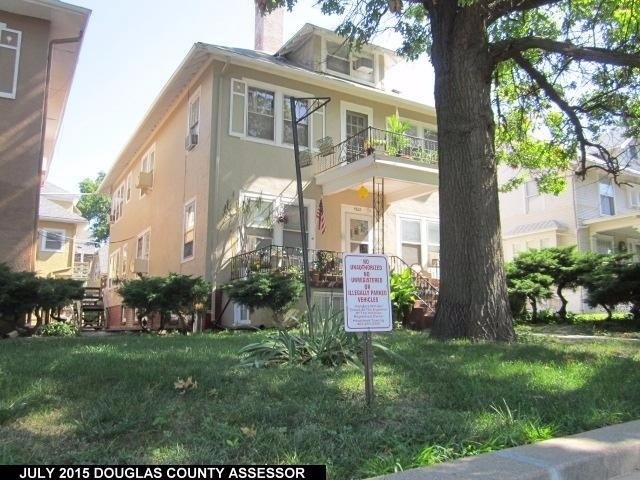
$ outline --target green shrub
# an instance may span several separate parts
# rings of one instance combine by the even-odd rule
[[[400,273],[392,272],[390,280],[390,298],[394,315],[396,322],[400,323],[405,316],[410,313],[413,306],[417,298],[417,288],[411,274],[411,269],[407,268]]]
[[[223,289],[232,301],[248,306],[252,310],[258,308],[268,308],[272,310],[274,323],[279,327],[283,326],[282,316],[298,301],[304,289],[300,271],[292,270],[290,271],[264,271],[252,272],[248,277],[237,280],[224,286]]]
[[[357,334],[344,331],[344,321],[342,312],[326,316],[317,314],[315,308],[312,311],[314,329],[309,328],[308,318],[304,318],[298,328],[289,330],[280,330],[263,341],[254,343],[246,346],[239,351],[242,366],[265,367],[286,364],[305,364],[316,363],[330,367],[334,367],[346,364],[351,365],[362,366],[361,360],[363,345],[362,337]],[[386,347],[374,341],[373,347],[377,350],[387,354],[391,353]]]
[[[75,325],[68,323],[60,321],[56,321],[42,327],[41,332],[41,336],[57,336],[61,337],[66,336],[75,336],[79,334],[79,330]]]

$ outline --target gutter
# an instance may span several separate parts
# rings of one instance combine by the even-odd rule
[[[73,43],[79,43],[83,40],[84,30],[81,30],[78,36],[69,38],[55,39],[49,41],[46,69],[45,88],[42,111],[41,134],[39,150],[39,164],[37,178],[38,176],[38,186],[35,201],[35,209],[34,226],[32,240],[32,253],[30,261],[30,270],[35,270],[35,250],[37,243],[37,230],[39,214],[40,187],[42,184],[43,160],[45,139],[46,125],[48,111],[47,107],[48,103],[51,78],[51,69],[53,53],[53,49],[57,45]]]

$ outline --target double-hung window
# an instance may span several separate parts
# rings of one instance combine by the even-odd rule
[[[153,186],[155,171],[155,145],[143,156],[141,163],[141,169],[138,182],[138,186],[140,189],[140,198],[146,195],[147,191]]]
[[[291,97],[285,95],[283,105],[283,143],[289,144],[293,144],[293,126],[291,110]],[[309,146],[309,118],[308,116],[298,122],[298,142],[300,146],[307,147]],[[296,107],[295,112],[298,119],[305,116],[308,111],[308,101],[298,101],[294,103]]]
[[[242,202],[242,210],[244,229],[243,236],[245,239],[244,251],[250,251],[271,245],[273,234],[273,205],[274,203],[272,199],[266,199],[261,196],[245,196]]]
[[[196,202],[193,200],[185,205],[184,214],[183,237],[182,260],[192,259],[194,255],[195,227]]]
[[[114,288],[117,284],[119,270],[120,260],[120,253],[122,252],[118,249],[110,255],[109,262],[108,283],[108,288]]]
[[[403,261],[411,266],[419,266],[424,270],[428,270],[433,277],[439,277],[440,240],[439,221],[421,217],[400,216],[398,219],[398,250]]]
[[[148,260],[149,256],[150,246],[150,230],[147,230],[140,235],[137,239],[136,252],[136,259],[146,259]]]
[[[64,248],[65,234],[65,230],[53,229],[47,229],[42,232],[42,237],[41,250],[49,252],[62,252]]]
[[[249,86],[247,90],[248,101],[247,118],[247,136],[268,140],[275,141],[275,93],[268,90]]]
[[[229,134],[251,140],[289,147],[293,145],[293,126],[291,110],[291,98],[305,98],[311,95],[286,90],[266,84],[245,80],[231,79],[231,98]],[[298,141],[301,148],[307,148],[325,136],[325,124],[324,107],[317,110],[307,117],[303,118],[308,112],[309,104],[307,100],[298,100],[295,105],[298,130]]]
[[[112,222],[117,222],[121,217],[123,213],[123,208],[125,200],[126,190],[126,185],[124,182],[118,186],[112,197],[111,210],[111,218]]]
[[[636,209],[640,208],[640,185],[636,184],[630,184],[626,186],[627,191],[629,203],[629,207]]]
[[[9,29],[6,24],[0,22],[0,98],[16,99],[19,65],[19,61],[21,41],[21,32],[13,29]]]
[[[188,127],[187,136],[185,140],[185,146],[187,150],[193,149],[199,142],[199,131],[200,109],[200,93],[198,92],[189,99]]]
[[[363,51],[355,52],[351,50],[347,41],[339,42],[326,41],[326,70],[346,76],[349,76],[368,83],[374,83],[375,79],[375,59],[373,54]]]
[[[615,215],[614,193],[614,189],[612,183],[610,179],[600,179],[599,184],[600,213],[603,215]]]

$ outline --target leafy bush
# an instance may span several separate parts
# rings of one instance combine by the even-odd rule
[[[395,319],[399,323],[411,310],[417,298],[417,288],[411,274],[411,270],[408,268],[399,273],[393,272],[390,279],[390,298]]]
[[[55,336],[59,337],[68,336],[75,336],[79,334],[78,328],[73,324],[60,321],[56,321],[42,327],[41,332],[41,336]]]
[[[309,330],[308,318],[303,319],[298,329],[280,330],[263,341],[250,344],[246,346],[239,351],[242,366],[266,367],[285,364],[297,364],[301,365],[315,363],[330,367],[335,367],[346,364],[362,367],[361,357],[363,348],[361,335],[344,331],[343,313],[338,313],[325,316],[317,315],[314,307],[312,311],[314,328]],[[386,347],[374,341],[372,346],[377,350],[388,354],[392,354]]]
[[[232,301],[248,306],[252,310],[259,308],[269,308],[273,314],[273,321],[277,326],[282,327],[282,315],[298,301],[304,289],[299,271],[259,271],[251,273],[248,277],[237,280],[222,287]]]

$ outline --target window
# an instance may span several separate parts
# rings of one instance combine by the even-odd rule
[[[121,278],[126,278],[127,276],[127,272],[128,262],[127,264],[128,256],[128,249],[127,245],[123,245],[121,251],[122,249],[121,258],[122,259],[121,266]]]
[[[284,124],[283,129],[283,143],[289,144],[293,144],[293,130],[291,110],[291,96],[284,96],[283,109],[283,120]],[[309,117],[307,117],[298,122],[298,142],[300,146],[309,147]],[[307,101],[298,101],[296,104],[296,119],[306,115],[309,107]]]
[[[249,86],[248,91],[247,130],[247,136],[269,140],[275,140],[275,92]]]
[[[182,261],[193,258],[194,254],[195,219],[195,200],[194,200],[185,205],[184,213],[183,238]]]
[[[422,253],[421,230],[421,222],[418,220],[410,220],[406,219],[401,221],[401,257],[407,264],[412,265],[417,264],[422,266]]]
[[[297,203],[284,203],[281,207],[286,219],[286,222],[282,224],[283,232],[283,245],[294,247],[301,247],[301,221],[299,211],[299,207]],[[305,204],[303,213],[305,221],[307,240],[307,247],[309,247],[309,238],[312,226],[309,225],[308,218],[309,206]]]
[[[286,91],[278,87],[254,81],[250,83],[246,81],[231,79],[231,97],[229,135],[237,136],[261,142],[266,142],[289,147],[293,145],[293,131],[290,101],[291,97],[302,98],[311,96],[300,92]],[[314,112],[306,118],[298,122],[298,139],[300,147],[309,147],[325,135],[324,107]],[[296,117],[300,118],[307,113],[308,105],[307,101],[299,101],[296,106]]]
[[[109,269],[108,280],[107,284],[108,288],[113,288],[117,285],[118,273],[118,268],[120,264],[120,249],[118,249],[110,255],[109,262]]]
[[[430,272],[433,277],[440,278],[438,273],[440,244],[439,222],[428,218],[412,217],[406,217],[400,216],[398,219],[398,250],[403,260],[410,265],[419,265]]]
[[[344,299],[343,295],[339,293],[314,291],[312,297],[312,303],[316,312],[321,316],[318,318],[327,318],[336,313],[344,311]]]
[[[605,235],[594,235],[592,238],[592,250],[598,253],[610,254],[614,252],[614,237]]]
[[[242,304],[234,303],[234,326],[248,325],[252,324],[251,323],[250,316],[250,310],[247,306]]]
[[[326,59],[326,65],[327,69],[347,75],[350,75],[349,56],[349,46],[346,41],[339,43],[326,41],[327,54]]]
[[[539,212],[543,211],[545,206],[544,199],[540,194],[538,188],[537,181],[532,180],[525,183],[524,187],[525,197],[525,213],[530,213]]]
[[[245,196],[242,202],[242,214],[244,217],[245,234],[246,242],[244,250],[249,251],[271,245],[272,238],[273,234],[272,230],[273,216],[273,199],[265,199],[260,196]]]
[[[150,243],[150,230],[147,230],[140,235],[137,240],[136,253],[136,259],[149,259]]]
[[[111,212],[111,221],[115,223],[120,219],[123,213],[123,208],[125,197],[125,182],[119,185],[112,197]]]
[[[373,54],[361,51],[359,52],[350,52],[350,47],[347,41],[339,42],[326,41],[326,70],[352,77],[370,83],[374,83],[375,78],[374,74],[375,66],[375,60]]]
[[[609,179],[602,179],[599,183],[600,205],[600,213],[603,215],[615,215],[614,195],[614,191],[612,183]]]
[[[627,189],[629,205],[632,208],[640,208],[640,185],[636,184],[631,184],[626,187]]]
[[[19,65],[19,59],[21,40],[21,32],[16,30],[9,29],[6,24],[0,22],[0,97],[4,98],[15,99],[17,92],[17,85]]]
[[[125,184],[125,202],[127,203],[129,202],[131,198],[132,186],[132,173],[130,172],[127,176]]]
[[[48,229],[42,231],[42,236],[41,249],[44,251],[55,252],[59,252],[63,251],[64,247],[64,243],[66,238],[65,231],[56,229]]]
[[[200,93],[199,92],[189,99],[188,122],[188,130],[185,142],[185,146],[187,150],[191,150],[198,144],[199,136],[200,101]]]
[[[140,188],[140,198],[146,195],[148,189],[152,187],[154,181],[155,159],[155,145],[143,156],[141,163],[141,168],[140,175],[138,183],[138,187]]]

